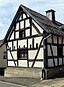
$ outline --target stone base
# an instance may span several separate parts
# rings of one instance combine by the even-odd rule
[[[60,67],[53,68],[47,69],[43,69],[42,72],[42,78],[46,79],[50,78],[54,78],[64,76],[64,66],[62,66]]]
[[[21,68],[11,67],[7,67],[5,70],[4,76],[7,77],[20,77],[33,78],[38,78],[42,80],[43,79],[45,79],[57,77],[62,75],[63,74],[64,76],[64,67],[62,66],[63,67],[59,67],[47,69],[43,69],[43,70],[40,68]]]
[[[5,73],[4,76],[7,77],[21,77],[34,78],[41,78],[42,76],[42,69],[40,68],[18,68],[14,67],[16,68],[12,67],[8,67],[5,69]]]

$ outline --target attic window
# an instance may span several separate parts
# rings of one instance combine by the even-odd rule
[[[25,36],[25,31],[23,30],[21,31],[19,31],[19,36],[20,38],[24,38]]]

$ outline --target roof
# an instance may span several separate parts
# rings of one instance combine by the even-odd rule
[[[40,27],[48,33],[51,33],[52,34],[64,36],[64,31],[63,33],[62,28],[61,30],[59,26],[62,26],[63,24],[59,22],[55,21],[55,23],[54,23],[45,16],[39,13],[28,8],[22,5],[20,5],[18,10],[9,28],[4,39],[4,43],[6,41],[8,36],[10,32],[11,30],[12,32],[12,28],[16,20],[19,16],[20,12],[21,14],[21,10],[22,10],[28,14],[29,16],[30,14],[30,18],[31,16],[33,20],[37,22]]]

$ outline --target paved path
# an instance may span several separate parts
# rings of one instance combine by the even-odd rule
[[[0,81],[0,87],[26,87],[21,85],[11,83]]]
[[[58,78],[46,80],[42,80],[42,82],[40,79],[36,79],[24,78],[19,78],[5,77],[0,77],[0,87],[60,87],[64,87],[64,78]],[[1,83],[1,81],[2,81],[2,82]],[[3,86],[1,86],[1,85],[2,85]]]
[[[16,77],[18,78],[14,77],[0,77],[0,81],[7,82],[15,84],[17,84],[25,86],[30,87],[30,86],[40,82],[40,80],[39,79],[35,79],[25,78],[20,78]]]

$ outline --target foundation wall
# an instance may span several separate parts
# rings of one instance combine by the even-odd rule
[[[4,76],[7,77],[20,77],[33,78],[41,78],[42,76],[42,69],[38,68],[18,68],[14,67],[16,68],[11,67],[7,67],[5,70],[5,72]]]

